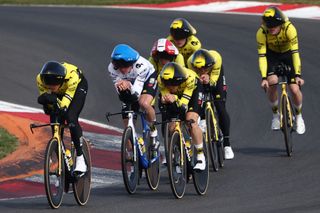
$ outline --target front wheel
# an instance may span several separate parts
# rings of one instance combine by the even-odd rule
[[[181,140],[179,132],[175,131],[172,135],[170,141],[168,145],[168,162],[167,162],[169,174],[170,184],[172,191],[176,198],[182,198],[184,195],[186,189],[187,177],[187,164],[185,156],[185,150],[183,146],[181,144]]]
[[[62,154],[61,157],[61,169],[59,173],[59,153],[58,148],[59,144],[57,140],[58,139],[53,138],[49,142],[46,148],[44,164],[44,182],[46,194],[48,202],[52,209],[58,209],[62,202],[65,180],[65,174],[64,163],[62,159]]]
[[[126,190],[130,194],[136,193],[135,192],[137,188],[139,176],[139,161],[138,157],[137,152],[133,151],[135,150],[135,146],[132,129],[131,127],[127,127],[124,131],[122,139],[121,150],[121,161],[123,178]]]
[[[290,125],[290,119],[292,116],[292,114],[290,114],[291,110],[290,102],[291,101],[284,97],[282,99],[282,131],[284,135],[286,150],[286,152],[289,157],[292,156],[292,134],[291,134],[293,130],[292,125]]]
[[[87,140],[83,139],[82,149],[86,165],[87,165],[87,170],[85,174],[74,181],[73,186],[74,196],[78,204],[81,206],[85,205],[88,202],[90,194],[91,188],[91,170],[92,162],[91,164],[90,146]],[[73,161],[76,162],[75,160]],[[75,159],[75,155],[74,158]]]

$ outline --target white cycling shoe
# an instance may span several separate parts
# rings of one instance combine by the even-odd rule
[[[305,132],[305,124],[301,114],[297,115],[296,116],[296,132],[299,134],[304,134]]]
[[[225,146],[224,149],[224,157],[226,160],[230,160],[234,158],[234,153],[231,147],[232,146]]]
[[[280,130],[280,114],[278,113],[274,113],[273,115],[271,127],[271,130]]]
[[[202,153],[203,154],[198,154],[197,157],[197,162],[195,166],[192,168],[195,170],[205,170],[206,166],[206,163],[204,154]]]
[[[87,166],[85,162],[84,157],[82,154],[81,156],[77,156],[76,159],[76,166],[74,170],[74,172],[80,172],[85,173],[87,170]]]

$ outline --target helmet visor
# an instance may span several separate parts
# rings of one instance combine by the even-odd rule
[[[135,62],[136,61],[132,61],[116,60],[112,60],[112,64],[117,68],[124,68],[132,66]]]
[[[159,59],[163,59],[167,60],[171,62],[174,61],[175,57],[175,55],[171,55],[166,52],[157,52],[156,54],[156,58]]]
[[[170,29],[171,36],[176,40],[179,40],[188,38],[189,34],[189,32],[187,32],[182,29]]]
[[[55,75],[54,75],[45,74],[41,76],[41,78],[44,84],[47,85],[61,85],[63,83],[64,79],[64,77],[63,76]]]

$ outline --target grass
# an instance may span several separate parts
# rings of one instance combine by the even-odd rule
[[[1,128],[0,129],[0,159],[4,158],[6,156],[11,153],[17,148],[18,144],[18,139],[14,136],[9,134],[5,129]]]
[[[63,4],[64,5],[104,5],[123,4],[129,4],[146,3],[150,4],[155,3],[165,3],[178,1],[180,0],[0,0],[0,4],[21,4],[25,5],[32,4],[54,4],[59,5]],[[267,2],[288,3],[292,4],[294,3],[309,4],[320,5],[320,0],[239,0],[242,1],[254,1]]]

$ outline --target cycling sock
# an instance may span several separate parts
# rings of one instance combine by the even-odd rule
[[[199,144],[195,144],[195,147],[197,151],[197,154],[199,154],[203,153],[203,143]]]
[[[302,104],[301,104],[298,106],[294,105],[296,115],[298,115],[302,113]]]

